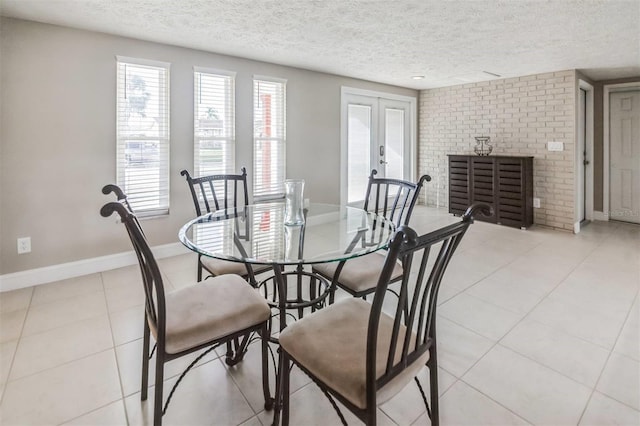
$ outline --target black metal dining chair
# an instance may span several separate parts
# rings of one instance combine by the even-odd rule
[[[429,175],[422,175],[417,183],[398,179],[376,177],[377,171],[373,169],[369,178],[363,209],[384,217],[394,223],[396,227],[408,224],[420,193],[423,184],[432,180]],[[375,292],[377,281],[385,261],[384,253],[373,253],[340,262],[318,264],[313,266],[313,272],[322,276],[332,281],[333,290],[329,298],[329,303],[333,303],[335,296],[335,289],[339,287],[355,297],[364,297]],[[403,266],[397,262],[392,272],[391,283],[398,282],[403,276]],[[368,241],[362,240],[360,244],[366,245]]]
[[[421,236],[407,226],[401,226],[392,239],[376,287],[372,303],[358,298],[347,298],[303,318],[287,327],[280,333],[281,359],[278,397],[282,405],[282,425],[288,425],[290,416],[289,391],[290,363],[294,364],[311,377],[328,398],[344,425],[345,419],[334,400],[339,401],[367,425],[376,425],[377,406],[393,397],[414,378],[417,383],[432,425],[439,425],[436,319],[437,298],[442,278],[451,259],[473,219],[473,215],[479,211],[490,215],[490,206],[479,204],[467,209],[460,222],[446,226]],[[413,273],[403,274],[398,298],[391,313],[383,312],[383,305],[389,305],[387,288],[393,277],[398,259]],[[425,365],[429,368],[430,382],[430,404],[416,376]],[[277,410],[274,423],[279,422]]]
[[[222,174],[192,177],[187,170],[181,170],[181,175],[185,177],[189,187],[197,216],[219,210],[245,208],[249,203],[249,199],[247,187],[247,175],[246,170],[243,166],[241,174]],[[257,286],[255,275],[271,269],[269,265],[251,265],[238,262],[234,262],[206,257],[199,254],[198,259],[197,280],[201,282],[204,268],[211,277],[230,273],[241,275],[253,286]],[[237,235],[242,238],[243,233],[238,231]]]
[[[106,203],[100,210],[102,217],[110,217],[114,212],[118,214],[126,229],[138,259],[145,295],[145,319],[144,323],[141,400],[147,400],[149,362],[154,352],[156,357],[155,372],[154,425],[159,425],[176,388],[188,371],[204,356],[219,346],[241,337],[247,337],[254,332],[259,333],[262,343],[262,383],[265,401],[265,408],[270,409],[274,403],[269,393],[268,372],[268,346],[269,333],[267,327],[271,312],[266,300],[239,275],[220,275],[204,282],[183,286],[178,290],[166,292],[160,270],[136,216],[130,208],[124,192],[114,184],[103,187],[103,193],[115,192],[119,201]],[[199,350],[203,350],[178,378],[163,406],[163,388],[164,366],[167,362]],[[156,342],[154,350],[149,351],[151,334]]]

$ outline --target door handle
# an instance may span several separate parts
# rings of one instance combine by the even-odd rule
[[[382,146],[379,146],[379,153],[380,157],[384,157],[385,153],[385,149],[384,145],[380,145]],[[382,159],[380,159],[379,162],[379,164],[387,164],[387,162]]]
[[[585,165],[587,165],[591,163],[587,160],[584,160],[583,163]]]

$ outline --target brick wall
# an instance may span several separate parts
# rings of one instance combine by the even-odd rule
[[[431,175],[433,180],[425,185],[426,189],[420,203],[435,206],[448,206],[448,171],[447,154],[472,154],[476,136],[490,136],[494,154],[534,156],[534,196],[541,199],[541,208],[534,209],[534,223],[560,229],[573,230],[574,202],[574,163],[576,74],[574,70],[556,72],[420,91],[419,105],[419,172]],[[564,142],[564,152],[548,152],[547,141]]]

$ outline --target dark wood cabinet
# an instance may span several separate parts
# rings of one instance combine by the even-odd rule
[[[501,224],[514,227],[527,228],[533,224],[533,157],[502,156],[449,155],[449,212],[458,215],[463,214],[467,207],[476,202],[483,202],[493,206],[494,214],[488,218],[480,216],[478,220]]]

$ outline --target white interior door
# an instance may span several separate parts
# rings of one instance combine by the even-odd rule
[[[626,92],[615,92],[610,94],[610,219],[640,223],[640,89]]]
[[[374,96],[343,93],[342,123],[343,129],[343,148],[347,153],[342,158],[342,172],[347,175],[342,181],[343,203],[356,204],[364,199],[369,175],[372,169],[376,169],[379,177],[387,177],[412,180],[411,126],[412,120],[411,102]]]

